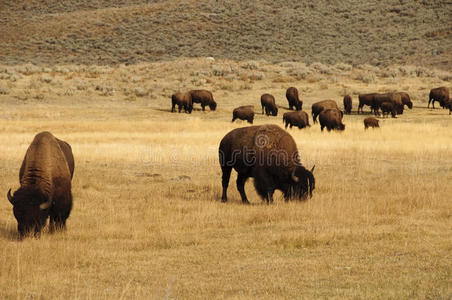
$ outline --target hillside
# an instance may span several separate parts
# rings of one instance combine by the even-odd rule
[[[452,64],[452,6],[450,1],[423,0],[419,2],[386,0],[376,2],[351,0],[344,1],[324,0],[312,2],[286,1],[226,1],[216,0],[198,2],[189,0],[179,1],[116,0],[82,1],[33,0],[12,2],[2,1],[0,8],[0,62],[7,64],[18,64],[28,62],[47,65],[62,64],[95,64],[106,65],[122,63],[130,64],[149,61],[166,60],[182,57],[210,56],[237,60],[264,59],[273,62],[293,60],[309,63],[318,62],[333,64],[340,62],[356,65],[365,63],[375,65],[410,64],[449,70]]]

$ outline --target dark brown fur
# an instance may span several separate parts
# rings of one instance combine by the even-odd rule
[[[189,92],[185,93],[179,93],[179,92],[172,95],[172,107],[171,112],[175,112],[175,107],[177,104],[178,108],[178,112],[180,113],[182,109],[183,108],[185,112],[190,113],[192,112],[193,106],[191,95]]]
[[[374,96],[378,94],[376,93],[370,93],[366,94],[361,94],[358,96],[359,102],[358,110],[358,114],[363,112],[363,109],[364,105],[370,106],[372,112],[372,107],[374,99]]]
[[[342,122],[343,112],[337,109],[327,109],[322,111],[319,115],[319,120],[321,127],[321,131],[323,131],[324,127],[326,127],[328,131],[333,130],[344,130],[345,126]]]
[[[74,161],[70,145],[63,141],[57,139],[50,132],[42,132],[37,134],[28,149],[23,161],[19,172],[20,188],[10,197],[10,190],[7,197],[13,205],[13,211],[18,224],[18,230],[21,237],[30,232],[39,235],[42,228],[45,224],[48,217],[50,216],[50,229],[51,233],[55,229],[64,229],[72,207],[71,180],[74,170]]]
[[[410,97],[408,93],[404,92],[398,92],[398,94],[400,94],[402,102],[403,105],[406,106],[410,109],[412,109],[413,105],[413,104]]]
[[[275,102],[275,99],[273,95],[269,94],[263,94],[261,97],[262,114],[264,114],[264,109],[265,111],[265,113],[268,117],[269,115],[276,116],[277,116],[278,112],[278,108]]]
[[[254,107],[250,105],[246,105],[248,106],[242,106],[238,107],[233,110],[233,116],[232,121],[233,123],[236,119],[245,120],[252,124],[253,124],[254,116]]]
[[[255,186],[258,193],[267,203],[272,202],[275,189],[281,190],[287,202],[290,198],[301,199],[312,196],[315,185],[315,180],[312,172],[304,168],[300,163],[297,147],[295,141],[286,131],[275,125],[261,125],[234,129],[224,136],[220,143],[219,150],[219,158],[222,171],[222,185],[223,189],[222,198],[223,203],[227,201],[227,190],[232,169],[237,170],[237,187],[243,203],[249,203],[245,193],[244,184],[249,177],[253,177]]]
[[[324,100],[314,103],[312,106],[312,115],[314,124],[315,124],[317,120],[316,119],[319,114],[324,110],[331,109],[335,109],[339,110],[339,108],[337,104],[334,100]]]
[[[192,98],[192,102],[195,103],[200,103],[203,111],[204,111],[206,106],[209,106],[210,110],[214,111],[215,109],[216,111],[217,104],[214,100],[213,95],[210,91],[206,90],[192,90],[189,92]]]
[[[290,111],[291,110],[294,108],[297,110],[302,110],[302,107],[303,103],[299,98],[298,90],[294,87],[289,87],[286,92],[286,97],[288,101],[289,107]]]
[[[372,107],[375,114],[375,115],[379,115],[379,110],[381,107],[382,103],[386,102],[390,102],[393,104],[393,108],[395,109],[396,114],[403,114],[404,107],[402,102],[402,98],[400,94],[401,93],[385,93],[381,94],[375,94],[374,99]]]
[[[283,122],[285,125],[286,130],[289,125],[291,129],[294,126],[299,128],[300,129],[307,127],[310,127],[308,114],[304,111],[296,111],[294,112],[288,112],[284,113],[283,118]]]
[[[344,109],[345,113],[350,114],[352,110],[352,99],[350,95],[345,95],[343,99],[343,101]]]
[[[430,90],[429,96],[428,109],[431,102],[432,104],[433,109],[434,107],[434,103],[435,101],[439,102],[441,107],[445,108],[445,105],[450,99],[449,89],[446,87],[438,87],[440,88],[435,88]]]
[[[369,117],[364,119],[364,123],[365,129],[368,129],[370,127],[375,128],[379,128],[379,120],[378,120],[373,117]]]
[[[383,117],[388,116],[390,112],[392,117],[392,118],[396,118],[396,116],[397,112],[395,107],[393,103],[391,102],[383,102],[380,106],[380,107],[382,111]]]
[[[450,100],[446,102],[444,106],[444,108],[448,108],[449,110],[449,115],[451,115],[452,113],[452,100]]]

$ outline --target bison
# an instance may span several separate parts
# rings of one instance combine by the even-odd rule
[[[245,120],[252,124],[253,124],[254,116],[254,108],[252,105],[248,105],[246,106],[242,106],[238,107],[233,110],[233,116],[232,121],[233,123],[236,119]]]
[[[364,125],[365,129],[368,129],[370,127],[375,128],[379,128],[379,120],[378,120],[373,117],[369,117],[364,119]]]
[[[193,103],[200,103],[203,111],[205,111],[205,106],[209,106],[210,110],[215,111],[217,106],[217,103],[213,100],[213,95],[210,91],[206,90],[192,90],[188,93],[190,93],[192,100]]]
[[[381,94],[376,94],[373,101],[372,108],[375,114],[375,115],[379,115],[379,110],[383,102],[390,102],[392,103],[396,113],[399,114],[403,114],[404,106],[403,104],[401,95],[398,93],[385,93]]]
[[[263,94],[261,97],[262,114],[264,114],[264,110],[265,108],[265,113],[268,117],[271,113],[272,116],[277,116],[278,110],[278,108],[275,102],[275,99],[273,95],[269,94]]]
[[[293,87],[289,87],[286,92],[286,97],[288,101],[290,111],[291,109],[292,111],[293,107],[297,110],[302,110],[302,106],[303,102],[299,99],[298,91],[297,88]]]
[[[358,97],[359,102],[358,109],[358,114],[361,112],[359,111],[363,112],[363,109],[364,105],[370,106],[371,108],[371,113],[372,111],[372,107],[374,99],[374,96],[378,94],[376,93],[370,93],[366,94],[360,94]]]
[[[11,188],[7,194],[7,198],[13,206],[13,212],[18,224],[18,231],[21,238],[31,232],[38,237],[48,218],[50,216],[49,228],[51,233],[56,229],[65,229],[67,219],[72,208],[71,180],[74,172],[74,160],[71,147],[68,143],[58,139],[49,132],[42,132],[37,134],[28,149],[26,153],[19,172],[20,188],[11,195]]]
[[[413,108],[413,104],[410,97],[408,93],[404,92],[398,92],[398,93],[401,97],[402,103],[403,105],[409,107],[407,108],[411,109]]]
[[[343,101],[344,109],[345,113],[350,114],[352,109],[352,99],[350,95],[345,95],[343,99]]]
[[[434,103],[435,101],[439,102],[441,107],[445,108],[445,104],[449,101],[450,97],[449,93],[449,89],[445,87],[440,87],[432,89],[431,90],[429,96],[428,107],[428,109],[431,102],[434,109]]]
[[[289,125],[291,129],[294,125],[300,129],[307,127],[310,127],[308,114],[304,111],[295,111],[293,112],[288,112],[284,113],[283,118],[283,122],[285,125],[286,130]]]
[[[345,126],[342,122],[343,112],[337,109],[327,109],[322,111],[319,115],[319,119],[321,127],[321,131],[323,131],[324,127],[326,127],[328,131],[333,130],[344,130]]]
[[[334,100],[325,100],[314,103],[312,106],[312,112],[313,122],[316,123],[316,119],[319,114],[324,110],[329,109],[335,109],[339,110],[339,108],[337,104]]]
[[[182,107],[186,113],[191,113],[193,108],[192,100],[191,95],[190,93],[178,93],[180,92],[173,94],[171,98],[172,100],[172,107],[171,112],[175,112],[175,108],[176,104],[178,107],[178,111],[180,114]]]
[[[286,202],[290,199],[297,199],[302,200],[312,196],[315,185],[315,179],[313,175],[314,166],[310,171],[301,165],[296,144],[291,135],[276,125],[261,125],[234,129],[224,136],[219,145],[219,159],[222,172],[222,202],[227,202],[227,190],[232,169],[236,170],[238,174],[236,184],[243,203],[249,204],[244,188],[246,180],[250,177],[254,178],[254,183],[257,193],[268,203],[273,202],[273,194],[276,189],[281,190]]]
[[[395,107],[393,103],[391,102],[383,102],[380,106],[380,107],[382,111],[383,117],[388,116],[390,112],[392,117],[392,118],[396,118],[396,116],[397,112]]]

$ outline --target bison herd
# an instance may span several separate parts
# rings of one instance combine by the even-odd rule
[[[311,197],[315,186],[314,167],[309,171],[301,163],[296,144],[291,135],[276,125],[262,125],[234,129],[224,136],[219,145],[219,160],[222,173],[222,201],[227,202],[227,190],[232,169],[238,173],[236,184],[243,203],[249,203],[244,188],[246,180],[252,176],[257,193],[268,203],[273,202],[274,190],[281,190],[285,200],[296,199],[302,200]],[[70,144],[55,137],[49,132],[41,132],[35,136],[27,150],[19,171],[20,188],[11,195],[11,188],[7,193],[7,197],[13,208],[13,213],[17,221],[20,238],[30,233],[38,237],[49,217],[49,231],[64,230],[72,208],[71,182],[74,171],[74,159]],[[402,114],[405,106],[411,109],[413,105],[408,94],[401,92],[379,94],[375,93],[359,95],[358,115],[366,104],[375,115],[380,115],[380,109],[384,116]],[[352,112],[352,98],[347,95],[343,99],[344,113],[334,100],[325,100],[314,103],[311,112],[314,124],[319,120],[321,130],[344,130],[345,126],[342,122],[343,114]],[[213,112],[217,105],[211,92],[206,90],[192,90],[185,93],[176,93],[171,96],[173,113],[177,105],[179,113],[183,109],[187,114],[192,112],[194,103],[199,103],[203,111],[207,105]],[[283,121],[285,128],[294,126],[300,128],[310,127],[308,114],[303,111],[297,88],[291,87],[287,89],[286,96],[291,112],[283,113]],[[452,106],[448,88],[442,87],[430,90],[428,107],[436,101],[451,114]],[[264,93],[261,98],[262,114],[269,116],[277,116],[278,110],[274,96]],[[251,104],[234,108],[232,122],[236,119],[245,120],[252,124],[254,119],[254,108]],[[379,121],[373,117],[368,117],[364,119],[364,128],[379,128]]]

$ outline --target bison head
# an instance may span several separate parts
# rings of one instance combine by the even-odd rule
[[[315,188],[315,179],[313,173],[315,166],[310,171],[302,166],[297,166],[293,173],[292,171],[291,178],[290,189],[285,192],[285,199],[293,198],[297,199],[302,200],[306,199],[308,197],[312,197],[312,192]]]
[[[412,109],[413,105],[414,104],[410,101],[408,102],[407,103],[407,107],[410,109]]]
[[[298,101],[295,105],[297,111],[302,110],[302,106],[303,102],[302,101]]]
[[[45,225],[48,214],[48,210],[51,203],[51,199],[45,199],[40,192],[23,189],[21,188],[15,192],[13,196],[11,194],[11,188],[6,195],[13,206],[13,212],[18,224],[18,231],[21,238],[28,234],[32,233],[36,236],[38,236],[41,230]]]
[[[271,114],[273,115],[271,116],[277,116],[278,112],[278,107],[274,106],[276,107],[272,108]]]
[[[217,103],[213,101],[209,103],[209,106],[210,110],[215,111],[216,109]]]
[[[345,130],[345,125],[344,124],[340,124],[337,126],[337,130]]]

